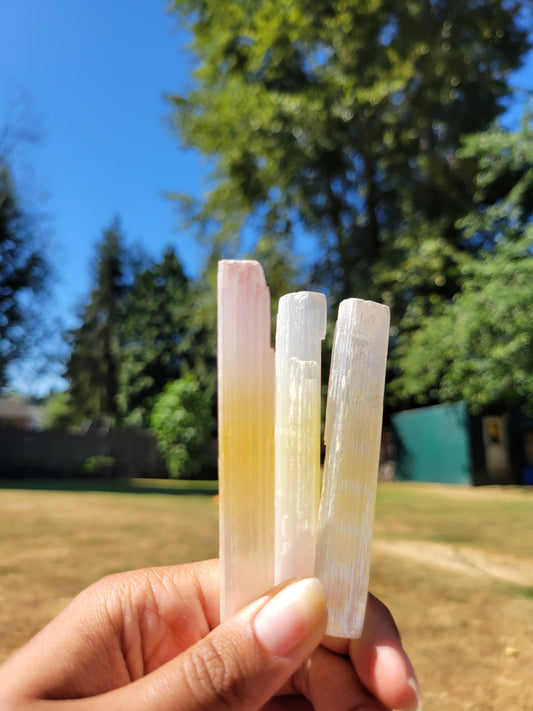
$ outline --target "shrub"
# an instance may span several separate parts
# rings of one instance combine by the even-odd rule
[[[83,468],[84,474],[91,476],[109,476],[112,472],[115,462],[114,457],[102,455],[95,455],[89,457],[85,460]]]
[[[206,462],[206,445],[211,432],[213,422],[209,399],[194,376],[189,374],[178,380],[171,381],[157,398],[151,413],[150,424],[165,459],[168,471],[172,478],[198,478]]]

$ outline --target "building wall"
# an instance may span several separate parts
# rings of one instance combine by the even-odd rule
[[[472,483],[473,466],[470,445],[468,412],[465,403],[454,403],[447,405],[440,405],[401,412],[392,417],[396,448],[396,478],[405,480],[467,484]]]

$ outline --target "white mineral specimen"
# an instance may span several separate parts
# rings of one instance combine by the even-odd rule
[[[221,619],[226,619],[274,585],[274,356],[271,343],[270,295],[261,266],[256,261],[238,260],[222,260],[218,267],[218,401],[221,589]]]
[[[277,321],[275,361],[276,392],[275,411],[275,582],[279,583],[288,578],[314,576],[317,523],[320,489],[321,342],[325,336],[327,304],[324,294],[306,291],[284,295],[280,300]]]
[[[389,309],[383,305],[358,299],[349,299],[341,303],[335,330],[327,400],[325,431],[326,456],[323,487],[320,505],[316,560],[316,574],[325,587],[329,616],[327,634],[355,639],[360,636],[364,618],[368,588],[370,554],[381,437],[383,400],[389,327]]]

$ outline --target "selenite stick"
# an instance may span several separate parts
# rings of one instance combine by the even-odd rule
[[[275,359],[276,394],[275,410],[275,584],[289,578],[313,576],[314,572],[318,510],[320,495],[321,361],[321,343],[326,333],[327,304],[324,294],[308,291],[284,295],[280,300],[277,318]]]
[[[358,299],[349,299],[341,302],[335,330],[326,411],[325,434],[326,454],[317,539],[316,574],[324,586],[328,605],[328,634],[355,639],[361,634],[367,600],[372,533],[379,461],[386,362],[390,316],[388,306]]]
[[[274,585],[274,357],[271,342],[270,294],[259,262],[243,260],[222,260],[218,266],[218,411],[221,597],[221,620],[226,619]]]

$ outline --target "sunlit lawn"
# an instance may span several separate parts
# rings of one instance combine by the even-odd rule
[[[426,485],[390,484],[380,486],[377,505],[371,587],[392,609],[418,672],[428,711],[460,710],[485,711],[504,709],[519,711],[533,709],[533,492],[519,489],[475,489]],[[216,483],[137,481],[125,482],[26,484],[27,489],[8,483],[0,484],[0,660],[40,628],[81,589],[106,573],[139,567],[183,562],[216,556],[218,507],[213,500]]]
[[[533,706],[533,490],[477,489],[431,485],[387,485],[381,487],[378,500],[375,531],[376,541],[372,572],[372,588],[389,606],[394,613],[420,678],[425,697],[425,711],[469,710],[474,711],[530,711]]]
[[[102,576],[113,572],[149,566],[187,562],[217,555],[218,506],[211,500],[217,485],[192,482],[187,488],[168,482],[158,489],[152,480],[110,483],[120,491],[16,490],[0,490],[0,658],[23,641],[63,607],[81,589]],[[95,487],[106,488],[106,483],[97,483]],[[72,482],[73,488],[80,487],[80,482]],[[65,487],[64,482],[58,482],[57,487]]]

